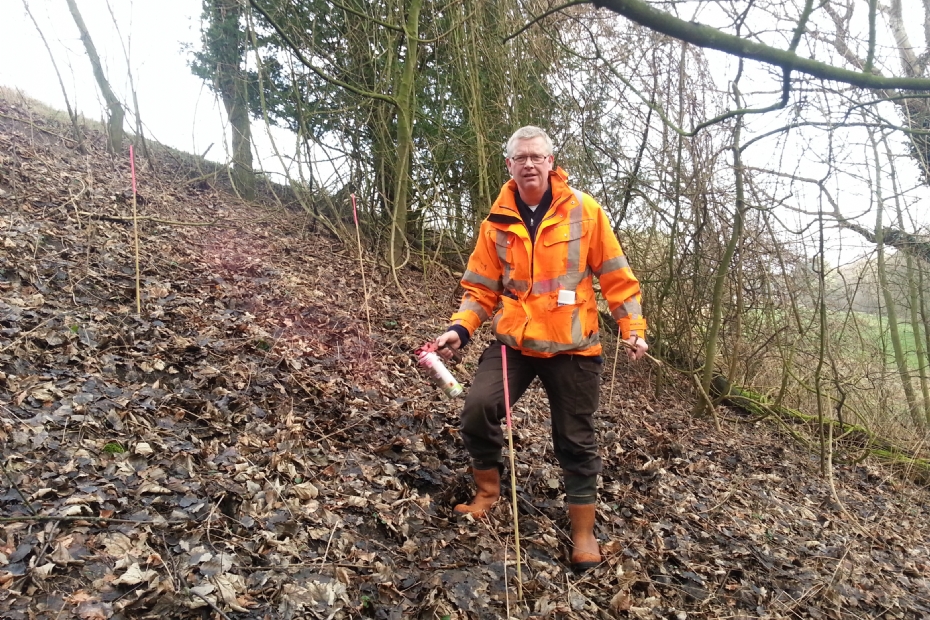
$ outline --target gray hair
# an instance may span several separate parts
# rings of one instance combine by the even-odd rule
[[[553,152],[553,145],[552,141],[546,132],[542,129],[536,126],[529,125],[520,128],[507,140],[505,156],[509,157],[512,155],[516,142],[520,140],[527,140],[537,138],[542,138],[544,142],[547,151],[546,155],[551,155]]]

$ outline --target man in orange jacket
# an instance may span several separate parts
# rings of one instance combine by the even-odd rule
[[[506,165],[513,179],[504,185],[481,229],[461,283],[466,292],[448,330],[434,341],[434,348],[446,359],[468,343],[475,330],[493,314],[492,327],[498,342],[484,351],[461,415],[461,435],[471,458],[477,493],[472,502],[454,507],[456,513],[481,517],[499,498],[504,438],[500,423],[505,417],[501,343],[506,346],[509,394],[511,406],[524,392],[538,375],[549,398],[554,451],[561,467],[572,530],[572,568],[580,572],[601,563],[594,527],[597,477],[603,467],[596,443],[593,415],[597,408],[602,358],[598,330],[598,312],[592,276],[597,276],[613,317],[618,321],[623,338],[631,345],[628,354],[635,361],[647,351],[639,285],[603,210],[593,198],[569,186],[563,169],[553,169],[553,145],[548,135],[539,127],[527,126],[516,131],[506,144]]]

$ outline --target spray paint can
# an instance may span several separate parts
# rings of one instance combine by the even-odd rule
[[[438,355],[434,352],[418,351],[419,364],[426,368],[431,378],[443,391],[448,398],[454,398],[462,394],[463,388],[443,363]]]

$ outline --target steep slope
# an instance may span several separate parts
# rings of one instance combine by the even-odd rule
[[[723,431],[688,415],[692,394],[683,385],[654,396],[651,365],[606,364],[600,421],[605,466],[597,513],[605,563],[584,576],[572,576],[566,565],[567,522],[548,436],[546,398],[535,385],[514,411],[524,600],[517,602],[511,510],[504,502],[487,522],[455,522],[450,507],[469,496],[466,461],[456,429],[458,402],[445,401],[416,369],[410,351],[437,333],[454,307],[454,280],[438,270],[402,272],[403,292],[367,257],[369,324],[356,248],[324,234],[300,211],[269,204],[247,204],[211,186],[186,182],[191,171],[167,153],[139,176],[142,315],[135,315],[135,260],[128,162],[106,158],[101,135],[92,135],[91,155],[76,153],[65,129],[21,102],[0,101],[0,459],[0,618],[526,618],[700,618],[745,617],[930,618],[930,518],[925,491],[869,464],[837,467],[831,481],[817,476],[817,459],[767,425],[725,421]],[[486,330],[454,371],[466,387],[487,337]]]

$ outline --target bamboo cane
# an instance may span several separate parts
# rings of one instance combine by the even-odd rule
[[[368,332],[369,336],[372,333],[368,300],[367,286],[364,268],[362,248],[360,236],[360,229],[357,215],[356,200],[356,196],[352,192],[351,197],[353,209],[353,216],[356,229],[359,252],[359,259],[363,286],[364,302]]]
[[[134,154],[133,145],[129,145],[129,152],[131,169],[132,189],[133,195],[132,200],[135,255],[136,299],[137,314],[141,316],[141,286],[140,263],[140,246],[138,226],[137,199],[136,178],[134,164]]]
[[[512,500],[512,509],[514,524],[514,528],[517,574],[518,586],[518,600],[522,600],[522,567],[518,515],[515,461],[515,453],[513,443],[510,400],[509,399],[509,386],[507,368],[507,355],[506,346],[501,344],[504,394],[510,458],[510,465]]]
[[[622,331],[618,326],[618,345],[615,350],[615,354],[613,362],[613,366],[611,374],[611,385],[608,400],[607,399],[608,408],[612,403],[612,398],[614,389],[616,370],[619,353],[619,351],[622,347],[622,343],[630,346],[626,342],[622,340]]]

